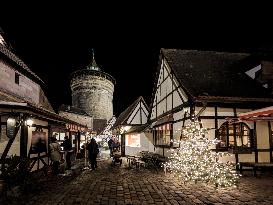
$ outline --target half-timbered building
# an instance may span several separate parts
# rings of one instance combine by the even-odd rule
[[[113,128],[120,137],[121,145],[121,149],[122,155],[135,155],[141,151],[154,151],[154,147],[152,143],[152,136],[150,132],[145,131],[147,127],[147,122],[149,113],[149,109],[145,101],[141,95],[137,100],[132,103],[125,111],[120,114],[113,126]]]
[[[152,96],[151,107],[151,112],[149,116],[149,122],[153,130],[153,143],[156,148],[156,152],[163,155],[168,156],[168,150],[179,146],[178,142],[181,138],[181,128],[193,117],[202,122],[202,126],[211,129],[208,135],[209,138],[219,138],[222,142],[214,147],[215,151],[228,151],[234,153],[231,160],[236,162],[247,161],[266,161],[270,160],[269,150],[272,150],[272,143],[269,148],[269,133],[267,128],[267,134],[258,134],[260,127],[254,122],[245,121],[247,122],[238,121],[238,115],[242,113],[273,104],[270,86],[270,81],[261,83],[255,80],[255,73],[257,77],[262,69],[269,70],[263,67],[263,62],[247,53],[232,53],[209,51],[186,50],[170,49],[161,49],[158,67]],[[267,145],[265,150],[263,144],[266,140]]]

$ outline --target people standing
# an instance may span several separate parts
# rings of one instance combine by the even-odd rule
[[[49,144],[50,156],[52,163],[52,173],[53,175],[57,175],[59,173],[59,169],[61,157],[61,148],[58,142],[56,142],[57,140],[55,136],[52,136],[51,139],[51,143]]]
[[[97,165],[97,162],[96,157],[97,159],[97,155],[99,152],[98,145],[95,139],[93,138],[92,138],[90,143],[87,145],[87,149],[89,153],[88,152],[89,158],[91,165],[92,170],[96,170],[94,169],[98,167]]]
[[[112,138],[112,136],[108,142],[108,146],[110,151],[110,157],[112,157],[113,153],[113,148],[114,142]]]
[[[63,146],[65,153],[65,157],[67,168],[67,169],[71,169],[71,156],[73,151],[72,149],[72,145],[71,141],[70,141],[68,136],[65,136],[65,141],[60,145]]]

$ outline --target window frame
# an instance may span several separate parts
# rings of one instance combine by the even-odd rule
[[[172,133],[173,128],[173,124],[171,123],[167,123],[159,125],[155,127],[154,127],[153,131],[154,135],[154,146],[159,147],[172,147],[173,131]],[[165,138],[166,143],[159,143],[159,137],[163,140]],[[170,140],[167,142],[167,137]],[[168,126],[168,130],[167,128]]]
[[[217,139],[221,140],[221,142],[218,143],[216,147],[218,151],[227,151],[230,149],[252,149],[254,146],[254,134],[253,129],[250,129],[250,128],[247,124],[242,122],[238,123],[228,124],[230,123],[226,122],[222,124],[218,130],[217,128]],[[226,136],[225,137],[226,141],[224,142],[225,144],[225,146],[221,146],[221,144],[223,138],[221,137],[223,132],[220,132],[220,131],[224,126],[226,130],[225,132]],[[243,143],[243,136],[248,136],[247,137],[247,138],[249,145],[244,146]],[[234,138],[233,139],[233,146],[230,145],[230,137]],[[238,147],[237,143],[239,139],[241,141],[241,145],[239,146]],[[246,135],[244,133],[246,130],[248,134]],[[229,128],[232,126],[232,129]]]

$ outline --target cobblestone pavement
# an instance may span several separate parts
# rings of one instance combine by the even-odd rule
[[[93,171],[85,170],[78,177],[73,179],[65,178],[53,178],[47,179],[48,183],[42,189],[35,193],[31,193],[22,197],[16,201],[9,201],[9,204],[25,204],[30,205],[34,204],[40,205],[45,204],[49,205],[56,204],[111,204],[169,204],[173,205],[186,204],[242,204],[273,204],[273,177],[267,173],[262,174],[256,179],[249,173],[241,179],[238,189],[228,190],[216,190],[212,187],[199,185],[185,184],[171,178],[162,172],[158,173],[151,170],[144,170],[129,169],[124,165],[120,168],[118,164],[114,167],[110,167],[110,160],[100,161],[98,170]]]

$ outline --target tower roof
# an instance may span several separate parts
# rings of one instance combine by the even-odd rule
[[[92,49],[92,61],[91,62],[87,67],[88,70],[95,70],[100,71],[100,69],[97,64],[95,60],[94,49]]]

